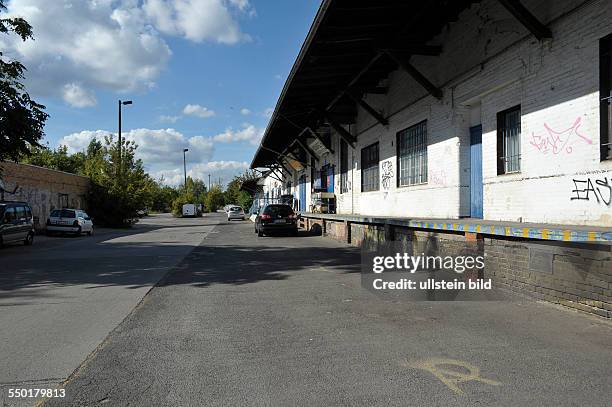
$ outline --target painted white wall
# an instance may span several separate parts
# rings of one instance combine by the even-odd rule
[[[443,90],[443,99],[436,100],[403,71],[397,70],[381,83],[389,88],[387,95],[368,95],[366,101],[389,118],[389,126],[382,126],[360,108],[356,124],[346,128],[357,137],[356,149],[349,148],[349,192],[340,193],[340,136],[333,134],[332,143],[335,153],[321,157],[315,169],[327,163],[335,164],[335,189],[339,213],[404,217],[458,218],[470,215],[470,158],[469,127],[478,124],[483,125],[483,146],[484,219],[491,220],[606,226],[612,226],[612,205],[608,204],[612,196],[612,162],[599,160],[599,39],[612,33],[612,7],[609,0],[524,0],[524,5],[552,30],[553,39],[539,42],[495,0],[485,0],[465,11],[431,43],[443,45],[442,55],[435,57],[413,57],[410,62]],[[427,120],[428,142],[428,183],[397,188],[396,133],[423,120]],[[520,104],[522,113],[521,156],[521,172],[515,174],[497,175],[497,113]],[[381,182],[379,191],[361,193],[361,149],[377,141],[379,145]],[[383,164],[394,173],[386,190],[382,185]],[[311,167],[304,169],[307,178],[307,203],[311,200]],[[596,190],[588,193],[589,200],[572,198],[587,196],[588,180]],[[561,141],[554,141],[555,132],[560,133]],[[295,175],[296,197],[299,174]]]

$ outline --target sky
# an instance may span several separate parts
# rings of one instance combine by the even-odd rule
[[[139,145],[137,154],[151,175],[171,185],[178,185],[183,179],[183,148],[187,148],[187,175],[207,181],[208,175],[225,183],[248,168],[286,79],[319,6],[319,0],[9,0],[7,15],[24,17],[33,26],[34,40],[23,41],[15,35],[0,35],[0,48],[7,57],[19,59],[27,68],[25,85],[32,98],[45,105],[49,118],[46,124],[44,142],[53,148],[64,144],[71,153],[84,150],[91,139],[117,132],[118,100],[132,100],[134,104],[123,107],[122,134]]]

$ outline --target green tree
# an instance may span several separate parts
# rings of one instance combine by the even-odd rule
[[[138,146],[133,142],[122,139],[121,156],[121,172],[118,174],[118,167],[119,147],[112,135],[106,137],[104,144],[101,148],[94,140],[87,149],[88,153],[85,168],[85,175],[89,177],[92,183],[89,197],[90,207],[89,212],[96,218],[97,222],[112,226],[121,226],[128,225],[136,216],[138,210],[151,206],[153,202],[152,192],[155,187],[155,182],[144,170],[142,160],[134,158]]]
[[[224,194],[219,186],[213,186],[210,190],[206,195],[204,204],[207,211],[210,212],[214,212],[220,208],[224,205]]]
[[[14,60],[8,60],[0,50],[0,161],[7,159],[18,160],[20,156],[28,154],[32,146],[40,146],[38,142],[44,135],[44,125],[48,116],[44,111],[45,107],[31,99],[22,82],[26,68],[21,62]],[[5,34],[15,33],[24,41],[33,39],[32,28],[23,18],[0,18],[0,33]],[[0,13],[7,10],[3,0],[0,0]]]

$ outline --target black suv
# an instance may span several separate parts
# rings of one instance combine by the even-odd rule
[[[260,237],[271,232],[288,232],[294,235],[298,235],[297,221],[298,217],[290,206],[285,204],[269,204],[261,208],[255,220],[255,231]]]
[[[31,207],[26,202],[14,202],[0,201],[0,247],[4,244],[8,243],[21,242],[26,245],[30,245],[33,243],[35,231]]]

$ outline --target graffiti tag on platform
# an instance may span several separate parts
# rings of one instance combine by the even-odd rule
[[[573,150],[573,145],[577,142],[583,142],[589,144],[593,144],[593,141],[579,132],[579,129],[582,124],[582,118],[578,117],[572,126],[564,130],[560,131],[553,130],[548,124],[544,123],[544,127],[546,131],[546,135],[536,135],[532,133],[530,144],[534,146],[537,150],[544,154],[551,152],[556,155],[562,152],[569,154],[571,154]]]
[[[583,179],[573,179],[574,187],[575,187],[572,191],[574,195],[571,198],[571,200],[584,200],[589,201],[594,197],[597,203],[602,203],[609,206],[612,201],[612,179],[608,180],[607,176],[600,179],[594,179],[589,178]]]
[[[394,176],[393,171],[393,166],[392,161],[388,160],[389,161],[384,161],[382,164],[382,174],[381,176],[383,189],[387,190],[390,188],[392,180]]]
[[[466,393],[458,386],[462,383],[474,381],[494,386],[499,386],[502,384],[495,380],[482,377],[478,367],[463,361],[451,359],[430,359],[428,360],[411,363],[402,363],[408,367],[428,371],[455,393],[461,395]]]

